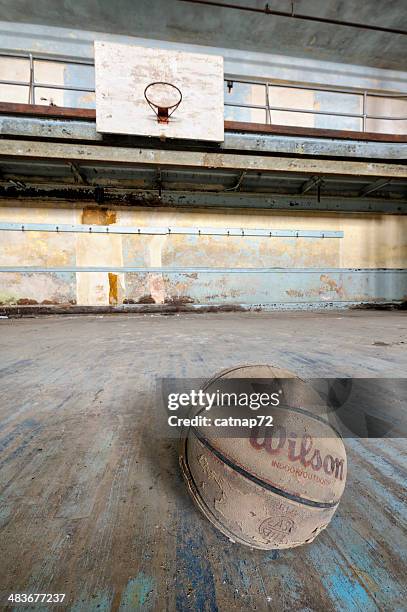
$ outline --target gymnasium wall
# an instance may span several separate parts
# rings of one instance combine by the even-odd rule
[[[221,306],[226,304],[251,308],[302,308],[347,306],[362,302],[402,301],[407,299],[407,216],[373,214],[258,212],[140,209],[124,210],[67,207],[52,208],[27,201],[22,203],[8,201],[0,207],[0,223],[98,225],[140,227],[242,228],[337,231],[343,232],[343,237],[280,237],[118,234],[66,233],[42,231],[0,231],[0,303],[5,304],[71,304],[96,306],[139,303],[208,305]],[[154,268],[155,272],[127,270],[133,268]],[[84,268],[94,268],[94,271],[80,271]],[[19,270],[27,266],[36,270]]]

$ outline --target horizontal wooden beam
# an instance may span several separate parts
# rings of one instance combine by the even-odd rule
[[[15,206],[17,200],[24,200],[24,206],[38,206],[38,200],[43,207],[66,207],[67,200],[74,207],[81,208],[87,201],[96,206],[102,194],[103,205],[116,208],[143,207],[153,208],[213,209],[222,210],[226,209],[281,210],[289,211],[294,214],[299,211],[361,212],[387,214],[407,214],[407,200],[402,200],[364,197],[358,198],[345,196],[321,197],[320,202],[315,196],[289,195],[266,193],[219,192],[207,192],[164,190],[160,194],[158,190],[140,190],[104,187],[98,198],[98,188],[80,185],[57,185],[31,184],[17,186],[12,184],[2,185],[0,182],[0,207]]]
[[[295,136],[342,139],[384,142],[394,142],[407,143],[407,135],[401,134],[387,134],[372,132],[363,132],[344,130],[327,129],[292,126],[231,121],[225,121],[224,126],[226,132],[238,132]],[[35,117],[46,117],[58,119],[96,120],[96,113],[95,109],[72,108],[40,105],[0,102],[0,115],[19,115]]]
[[[294,136],[303,136],[323,138],[330,138],[385,142],[392,142],[407,143],[407,134],[390,134],[371,132],[363,132],[348,130],[325,129],[271,124],[264,124],[243,122],[231,121],[225,121],[225,131],[268,134]]]
[[[45,117],[65,119],[73,119],[96,120],[96,113],[95,109],[76,108],[28,104],[14,103],[0,102],[0,114],[20,115],[38,117]]]
[[[281,172],[311,175],[315,174],[334,175],[346,175],[407,178],[407,166],[402,164],[301,158],[223,153],[212,153],[195,151],[151,149],[83,144],[53,143],[34,141],[0,139],[0,158],[43,160],[57,160],[65,162],[129,165],[140,165],[154,167],[196,167],[212,169],[227,169],[263,172]]]

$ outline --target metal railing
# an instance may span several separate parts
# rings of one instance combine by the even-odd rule
[[[361,131],[366,131],[367,124],[367,120],[407,121],[407,116],[394,116],[369,114],[367,111],[367,105],[368,97],[385,99],[386,100],[407,100],[407,94],[389,93],[338,87],[306,85],[293,83],[285,83],[269,81],[265,82],[234,78],[225,78],[226,87],[230,91],[235,83],[265,88],[264,94],[265,104],[248,104],[240,101],[236,102],[224,101],[224,107],[231,107],[264,110],[267,124],[272,124],[272,111],[341,117],[350,118],[361,119]],[[299,89],[309,91],[335,93],[345,95],[359,96],[361,99],[362,112],[340,112],[336,110],[324,110],[279,106],[271,104],[272,95],[270,93],[270,87],[295,90]]]
[[[294,83],[283,83],[276,81],[251,80],[230,76],[224,78],[226,88],[229,93],[236,84],[241,84],[264,88],[264,104],[252,104],[241,101],[231,101],[225,100],[224,106],[229,108],[261,110],[265,113],[265,124],[272,124],[272,111],[318,116],[318,115],[356,119],[361,120],[360,131],[367,131],[367,120],[386,121],[407,121],[407,116],[376,115],[367,113],[368,98],[377,98],[385,100],[407,100],[407,93],[380,92],[364,89],[310,85]],[[94,61],[90,59],[80,59],[62,56],[55,56],[33,53],[13,53],[0,51],[0,64],[5,59],[26,59],[29,63],[29,81],[24,81],[0,79],[0,85],[8,85],[28,87],[27,103],[32,104],[37,104],[36,93],[37,88],[84,93],[95,93],[95,88],[75,85],[49,83],[37,81],[35,77],[35,70],[36,62],[45,62],[60,63],[70,66],[81,65],[94,66]],[[307,108],[295,108],[271,104],[274,95],[269,88],[294,89],[298,89],[307,91],[337,93],[337,94],[359,96],[361,100],[361,112],[342,112],[334,109],[330,110],[322,110]]]
[[[0,51],[0,65],[4,58],[9,59],[25,59],[29,61],[29,81],[20,81],[0,79],[0,85],[9,85],[27,87],[28,89],[27,103],[32,104],[37,104],[35,92],[38,88],[59,90],[62,91],[73,91],[87,93],[95,93],[95,87],[88,87],[71,85],[40,82],[35,79],[35,61],[58,63],[69,65],[83,65],[94,66],[93,60],[89,59],[77,59],[61,56],[49,56],[44,54],[24,53],[8,53]]]

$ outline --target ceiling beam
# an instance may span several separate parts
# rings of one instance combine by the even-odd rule
[[[392,163],[306,158],[237,154],[219,152],[213,153],[196,151],[151,149],[142,148],[62,143],[0,139],[0,158],[9,159],[58,160],[64,162],[111,164],[137,166],[142,165],[154,168],[191,167],[214,169],[227,169],[263,172],[282,172],[309,175],[319,174],[334,175],[348,175],[397,178],[407,178],[407,165]]]
[[[65,207],[68,200],[72,206],[82,207],[86,201],[120,208],[139,207],[175,208],[194,209],[237,209],[284,210],[293,213],[300,211],[363,212],[374,213],[407,214],[407,199],[397,200],[345,197],[347,196],[322,197],[320,201],[314,196],[273,194],[267,193],[214,192],[202,191],[198,192],[165,190],[160,194],[158,189],[137,189],[103,188],[103,202],[98,195],[99,187],[72,185],[52,185],[36,184],[26,185],[25,188],[5,184],[0,184],[0,206],[15,205],[16,200],[23,199],[25,207],[40,201],[42,206]]]

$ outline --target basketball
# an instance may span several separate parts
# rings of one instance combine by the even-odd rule
[[[337,508],[345,486],[347,469],[345,448],[341,437],[324,416],[310,410],[309,405],[318,399],[310,386],[290,372],[269,365],[241,366],[221,372],[210,380],[203,389],[215,391],[221,380],[237,378],[241,386],[243,379],[249,393],[251,385],[250,379],[296,378],[296,397],[290,399],[289,408],[277,406],[272,409],[276,424],[269,428],[254,427],[243,437],[219,436],[219,428],[191,427],[182,433],[180,448],[180,465],[189,492],[196,504],[209,521],[232,541],[254,548],[267,550],[289,548],[312,542],[319,533],[327,527]]]

